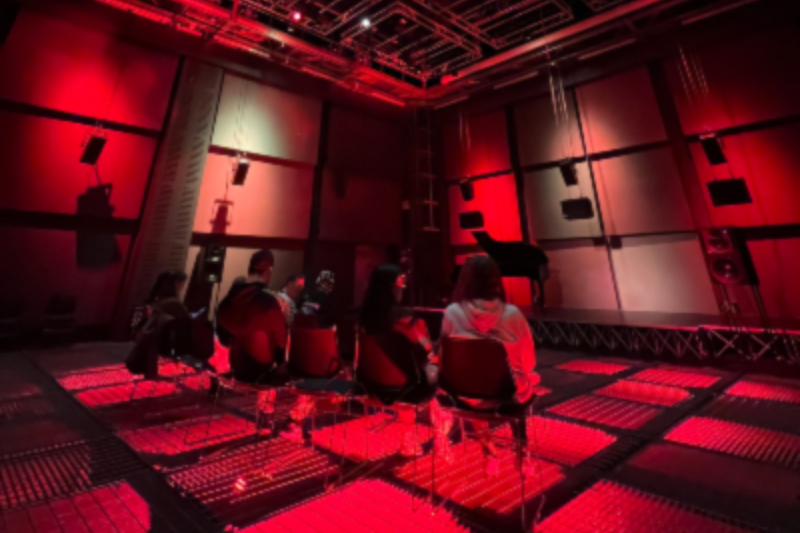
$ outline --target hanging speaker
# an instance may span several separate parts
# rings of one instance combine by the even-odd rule
[[[717,137],[713,136],[700,138],[700,142],[707,159],[710,165],[715,166],[725,164],[728,162],[720,143]]]
[[[233,185],[240,186],[244,184],[247,174],[249,170],[250,162],[245,158],[240,158],[237,163],[237,165],[232,182]]]
[[[748,204],[752,203],[752,199],[747,186],[746,181],[742,178],[731,178],[733,179],[718,180],[707,182],[707,186],[712,202],[715,207]]]
[[[203,250],[202,262],[200,272],[200,279],[205,282],[213,284],[221,281],[226,253],[226,247],[218,245],[208,245]]]
[[[474,200],[474,187],[471,181],[463,181],[459,183],[459,186],[462,198],[465,201],[470,201]]]
[[[103,137],[97,136],[92,136],[86,144],[80,160],[80,163],[92,165],[96,164],[103,150],[107,140]]]
[[[566,160],[559,165],[559,169],[563,180],[566,186],[573,186],[578,185],[578,181],[577,172],[575,165],[571,160]]]
[[[459,214],[459,224],[462,229],[476,229],[484,227],[484,219],[482,213],[477,211],[472,211]]]
[[[759,284],[759,279],[748,248],[741,232],[735,228],[712,228],[701,230],[702,243],[708,269],[713,281],[718,284],[725,285],[746,285],[755,286]]]
[[[593,206],[589,198],[580,198],[567,200],[561,202],[562,212],[563,217],[567,220],[575,220],[590,219],[594,218]]]

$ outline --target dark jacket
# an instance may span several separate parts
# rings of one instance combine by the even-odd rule
[[[157,301],[150,305],[150,315],[135,334],[135,346],[126,360],[126,366],[131,373],[138,374],[144,374],[149,380],[158,376],[158,355],[167,355],[173,350],[183,351],[190,349],[180,337],[176,324],[191,322],[191,315],[179,298],[168,298],[163,300]]]
[[[243,381],[259,382],[264,374],[274,371],[276,367],[283,364],[287,335],[286,322],[279,303],[274,296],[268,293],[264,283],[247,283],[234,286],[220,304],[217,313],[218,332],[230,338],[230,363],[235,377]]]

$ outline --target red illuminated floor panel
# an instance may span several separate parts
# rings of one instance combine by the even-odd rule
[[[629,365],[610,363],[588,360],[575,360],[556,366],[557,369],[583,373],[609,375],[613,375],[629,369]]]
[[[568,466],[574,466],[583,462],[616,442],[617,438],[601,430],[550,418],[535,416],[527,419],[527,432],[530,450],[536,456]],[[503,425],[495,431],[495,435],[505,438],[512,438],[509,425]]]
[[[800,436],[741,424],[702,417],[691,417],[668,433],[665,439],[670,441],[720,452],[744,458],[791,467],[800,467]]]
[[[575,419],[587,421],[618,428],[634,430],[639,428],[662,412],[663,408],[600,396],[590,395],[585,395],[555,406],[548,409],[548,412]]]
[[[102,387],[125,383],[131,383],[141,379],[141,377],[133,375],[122,365],[118,365],[113,368],[102,370],[72,374],[58,379],[58,381],[63,388],[69,391],[78,390],[95,387]]]
[[[744,533],[744,530],[699,514],[678,503],[614,483],[601,481],[582,493],[549,517],[536,528],[537,533],[726,533]]]
[[[142,381],[137,383],[128,383],[104,387],[85,390],[76,394],[76,398],[86,406],[92,408],[118,404],[139,399],[167,396],[175,393],[177,389],[173,383],[167,382]]]
[[[671,407],[676,405],[692,397],[688,391],[680,388],[635,381],[621,380],[612,384],[602,388],[594,392],[596,394],[626,400],[656,405]]]
[[[13,511],[0,515],[0,531],[11,533],[93,533],[97,532],[120,533],[145,533],[151,530],[151,519],[148,505],[128,483],[116,483],[65,498],[52,500],[46,503],[23,509]]]
[[[89,449],[84,447],[73,447],[51,455],[34,455],[24,456],[0,463],[0,509],[8,509],[27,505],[89,488],[92,484],[90,478],[92,474]]]
[[[312,432],[312,440],[315,445],[340,455],[344,452],[346,458],[356,461],[376,460],[398,453],[403,442],[403,438],[407,431],[414,431],[414,426],[397,422],[393,416],[382,413],[367,416],[323,428]],[[420,423],[416,429],[419,442],[423,443],[430,439],[430,428]]]
[[[22,397],[20,398],[0,401],[0,420],[9,420],[29,416],[37,416],[53,413],[53,406],[49,401],[41,397]]]
[[[242,530],[241,533],[304,533],[337,532],[369,533],[373,532],[390,533],[468,533],[469,529],[463,526],[443,508],[434,513],[428,504],[418,501],[412,510],[411,495],[381,480],[362,480],[349,485],[340,490],[306,503]]]
[[[796,404],[800,405],[800,388],[796,388],[752,381],[744,380],[738,382],[728,389],[725,394],[732,396],[744,397],[748,398],[783,402]]]
[[[435,462],[436,481],[434,490],[437,494],[465,507],[494,514],[507,514],[520,507],[520,478],[515,455],[511,450],[498,449],[498,457],[500,465],[499,474],[495,477],[488,476],[485,471],[483,450],[480,444],[471,439],[452,448],[453,461],[449,464],[437,456]],[[538,495],[564,479],[564,473],[558,465],[539,459],[533,459],[535,474],[526,478],[525,483],[526,501]],[[395,470],[394,474],[399,478],[416,485],[425,490],[430,490],[431,482],[431,454],[417,459],[416,471],[412,460]]]
[[[209,426],[209,418],[204,417],[162,426],[120,432],[119,436],[127,442],[132,448],[141,453],[159,455],[175,455],[255,434],[255,425],[249,421],[230,414],[225,414],[220,416],[215,416]]]
[[[267,512],[266,505],[275,504],[287,487],[308,481],[318,488],[323,485],[325,476],[331,475],[331,480],[337,480],[338,466],[327,457],[311,448],[279,438],[246,446],[229,451],[223,455],[205,458],[200,463],[173,471],[167,478],[170,484],[191,495],[201,503],[223,515],[227,507],[255,501],[260,508],[260,516]]]
[[[695,372],[673,370],[661,369],[646,369],[628,378],[632,380],[689,388],[707,388],[718,382],[721,378],[718,376]]]

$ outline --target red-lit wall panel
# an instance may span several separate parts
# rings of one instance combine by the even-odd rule
[[[549,259],[550,278],[545,285],[547,307],[574,309],[617,309],[617,304],[613,278],[607,250],[604,243],[596,244],[591,240],[571,240],[573,241],[551,242],[541,244]]]
[[[714,225],[766,225],[800,223],[800,210],[797,206],[797,200],[800,196],[800,182],[797,178],[797,170],[800,166],[800,152],[796,149],[800,143],[800,125],[779,127],[723,138],[722,142],[729,165],[711,167],[699,144],[694,142],[691,147],[692,155],[701,180],[708,208]],[[734,206],[713,207],[705,183],[714,179],[730,178],[731,176],[743,177],[747,182],[754,203]]]
[[[399,244],[401,239],[402,195],[400,183],[395,180],[385,178],[369,177],[343,173],[332,170],[324,173],[320,221],[320,238],[326,240],[364,244]]]
[[[115,37],[24,10],[18,16],[6,43],[0,49],[0,98],[67,112],[158,130],[162,127],[178,62],[176,55],[121,41]]]
[[[450,179],[481,175],[505,170],[511,167],[507,139],[507,135],[505,114],[502,109],[494,112],[469,117],[465,117],[461,120],[444,125],[442,133],[445,165],[445,178]]]
[[[75,214],[77,209],[77,197],[89,187],[98,185],[92,167],[79,163],[85,137],[92,131],[91,127],[72,123],[0,111],[0,165],[3,177],[0,186],[0,209],[10,209]],[[114,207],[113,216],[123,218],[138,218],[157,142],[151,138],[116,132],[106,132],[107,143],[98,161],[97,169],[103,182],[112,184],[111,203]]]
[[[231,202],[226,225],[220,222],[223,218],[218,210],[226,198],[226,183],[230,183],[232,177],[233,159],[225,155],[209,154],[206,163],[194,223],[194,231],[202,233],[223,233],[239,235],[304,239],[308,237],[313,179],[313,170],[309,168],[292,168],[252,160],[244,185],[227,187],[227,201]]]
[[[693,61],[705,78],[708,86],[708,96],[703,95],[685,84],[679,73],[679,58],[665,62],[672,92],[678,108],[684,132],[689,133],[701,133],[800,113],[800,78],[796,75],[800,67],[800,35],[794,28],[788,27],[753,35],[738,40],[726,42],[699,50],[687,50],[688,60]]]
[[[694,226],[679,172],[670,148],[663,148],[635,154],[592,162],[606,235],[618,235],[693,230]]]
[[[466,244],[472,244],[476,242],[472,234],[472,230],[462,230],[459,225],[459,215],[464,212],[479,211],[484,215],[485,229],[494,239],[502,241],[520,241],[522,238],[515,180],[514,175],[505,175],[493,178],[474,180],[473,184],[475,195],[472,201],[463,200],[458,186],[449,187],[449,203],[451,244],[457,245]]]
[[[77,298],[76,318],[79,325],[103,325],[109,323],[113,314],[117,294],[130,242],[130,236],[115,236],[119,253],[119,260],[103,268],[87,269],[78,267],[76,256],[76,232],[10,227],[0,227],[0,240],[3,244],[3,257],[7,259],[0,262],[0,296],[8,298],[22,298],[25,306],[24,323],[33,327],[40,323],[50,297],[57,293],[72,295]]]
[[[666,235],[631,237],[623,238],[621,247],[612,251],[612,258],[622,309],[628,311],[647,311],[669,313],[718,314],[718,307],[697,236],[688,233]]]
[[[343,171],[366,176],[385,177],[401,180],[407,175],[409,158],[407,133],[402,125],[377,119],[355,112],[333,106],[331,110],[328,140],[328,150],[326,166],[337,171]]]
[[[232,75],[226,75],[224,81],[217,114],[212,141],[213,145],[266,156],[314,165],[317,160],[322,103],[318,100],[287,92]]]
[[[649,76],[646,68],[640,68],[579,87],[577,93],[587,150],[590,153],[597,153],[666,140],[666,133]]]
[[[584,153],[574,101],[571,91],[567,97],[569,126],[565,124],[557,124],[551,98],[544,97],[520,104],[514,108],[517,138],[520,162],[523,166],[563,160],[569,157],[581,157]]]

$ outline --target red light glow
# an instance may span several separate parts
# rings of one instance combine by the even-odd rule
[[[79,390],[95,387],[102,387],[125,383],[130,383],[142,379],[138,376],[133,375],[121,364],[93,371],[71,374],[58,379],[59,384],[68,391]]]
[[[537,529],[537,533],[596,533],[601,531],[605,533],[666,533],[679,532],[728,533],[745,533],[745,531],[698,514],[675,502],[607,481],[601,481],[582,493],[543,522]]]
[[[751,426],[702,417],[691,417],[671,431],[665,438],[670,441],[720,452],[744,458],[795,468],[800,467],[800,436]]]
[[[484,455],[480,443],[469,440],[452,448],[454,459],[450,465],[437,456],[435,464],[436,478],[436,493],[462,506],[478,510],[484,510],[494,513],[507,514],[520,507],[520,478],[516,463],[515,453],[509,450],[499,449],[497,454],[500,466],[497,477],[488,477],[484,470]],[[536,496],[562,480],[565,476],[559,466],[541,459],[532,459],[535,474],[525,478],[525,489],[526,501]],[[426,490],[430,490],[431,478],[431,454],[417,460],[416,471],[412,460],[397,469],[395,475]]]
[[[593,374],[612,375],[619,373],[631,367],[628,365],[617,364],[586,360],[575,360],[557,366],[558,369],[576,372]]]
[[[725,394],[733,396],[775,401],[800,404],[800,389],[752,381],[743,381],[738,382],[728,389]]]
[[[635,429],[639,428],[662,412],[661,408],[605,397],[590,395],[585,395],[555,406],[547,411],[563,416],[624,429]]]
[[[463,526],[444,509],[432,510],[428,503],[419,502],[416,511],[412,510],[409,494],[383,481],[377,480],[362,480],[349,485],[342,489],[294,508],[242,530],[241,533],[316,533],[322,531],[401,533],[468,533],[469,529]]]
[[[630,377],[631,380],[641,381],[687,388],[707,388],[713,385],[719,381],[721,377],[702,373],[662,369],[647,369],[636,374]]]
[[[596,394],[626,400],[656,405],[671,407],[691,398],[691,394],[684,389],[647,383],[625,380],[621,380],[594,392]]]
[[[618,439],[604,431],[554,419],[536,416],[527,419],[527,433],[531,452],[540,457],[569,466],[575,466],[588,459],[614,443]],[[511,438],[511,433],[509,425],[503,425],[494,432],[496,436],[504,438]]]
[[[225,414],[209,422],[207,418],[201,418],[185,421],[178,424],[119,432],[119,436],[125,440],[129,445],[140,453],[162,455],[174,455],[214,445],[255,434],[255,425],[249,421],[229,414]]]
[[[176,388],[173,383],[165,382],[142,382],[137,384],[129,383],[85,390],[76,394],[76,398],[87,407],[93,408],[107,406],[145,398],[168,396],[176,392]],[[132,391],[134,394],[132,399],[131,397]]]
[[[301,12],[297,11],[293,11],[291,15],[292,20],[297,23],[299,23],[303,18],[303,16]]]

